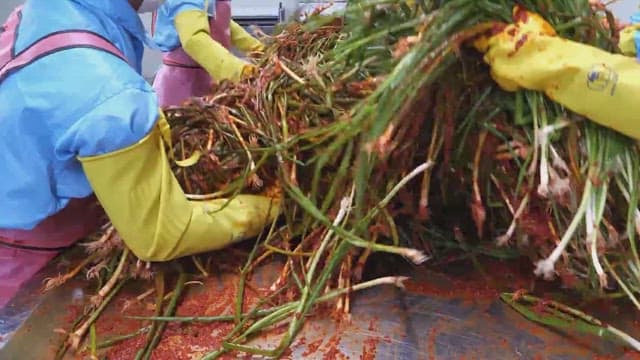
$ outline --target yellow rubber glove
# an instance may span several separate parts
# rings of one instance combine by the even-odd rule
[[[208,72],[211,77],[217,81],[230,80],[235,82],[240,81],[247,72],[251,72],[251,65],[235,56],[227,49],[211,37],[210,32],[210,25],[207,12],[199,10],[191,10],[182,12],[175,17],[175,24],[182,46],[186,53],[190,56]]]
[[[635,37],[637,31],[640,31],[640,24],[636,24],[625,27],[620,32],[619,47],[623,54],[630,56],[636,56],[637,52]]]
[[[538,15],[526,11],[519,7],[515,7],[513,12],[516,23],[505,27],[502,31],[487,39],[479,39],[473,44],[481,51],[486,52],[484,59],[491,67],[491,75],[501,87],[509,92],[523,88],[545,92],[553,100],[601,125],[609,127],[629,136],[640,139],[640,102],[637,97],[640,92],[640,66],[634,58],[612,54],[590,46],[557,37],[551,26]]]
[[[261,51],[264,49],[264,45],[257,39],[249,34],[245,29],[231,19],[230,26],[231,42],[237,49],[245,53],[256,51]]]
[[[125,243],[137,257],[146,261],[165,261],[193,254],[219,249],[236,242],[258,235],[266,225],[270,224],[279,213],[280,199],[251,195],[239,195],[229,203],[224,199],[202,202],[188,201],[170,169],[160,128],[156,127],[152,132],[138,143],[124,149],[104,155],[79,159],[98,199]]]

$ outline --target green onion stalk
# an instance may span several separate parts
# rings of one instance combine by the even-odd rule
[[[231,321],[236,325],[220,348],[204,357],[210,359],[234,351],[277,357],[283,354],[319,305],[333,299],[335,308],[347,313],[349,293],[362,281],[362,268],[373,251],[402,256],[417,264],[455,249],[475,256],[481,248],[483,254],[502,258],[522,254],[530,256],[537,275],[550,280],[559,274],[570,275],[597,294],[617,292],[639,306],[640,270],[637,243],[640,221],[638,206],[639,155],[634,141],[591,122],[531,90],[507,94],[494,83],[481,55],[468,45],[487,22],[510,22],[514,0],[418,0],[412,4],[391,0],[351,0],[343,13],[329,16],[313,16],[305,23],[289,23],[272,36],[265,36],[266,50],[253,56],[260,72],[236,84],[224,82],[215,85],[211,94],[165,110],[172,127],[173,171],[190,200],[233,198],[237,193],[283,193],[283,215],[261,236],[240,272],[241,280],[233,316],[220,315],[211,321]],[[517,2],[545,17],[563,37],[615,52],[617,32],[612,14],[583,0],[527,0]],[[269,287],[271,309],[262,301],[247,312],[243,310],[246,281],[263,260],[280,257],[286,261],[278,280]],[[287,329],[275,349],[255,349],[246,344],[264,331],[284,323]],[[167,316],[152,321],[197,322],[201,317],[177,318]],[[157,324],[148,335],[155,338],[144,351],[148,357],[157,343]],[[123,246],[115,244],[104,256],[113,258]],[[131,259],[127,267],[146,268]],[[197,262],[200,274],[210,273]]]

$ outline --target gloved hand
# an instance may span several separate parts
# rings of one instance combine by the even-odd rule
[[[236,48],[244,53],[247,53],[255,51],[262,51],[264,48],[264,44],[244,30],[241,26],[232,20],[230,22],[231,42]]]
[[[477,49],[485,53],[484,61],[491,66],[491,74],[495,81],[506,91],[515,91],[521,88],[542,91],[553,100],[578,113],[604,126],[609,127],[629,136],[640,139],[640,103],[637,98],[640,88],[640,66],[635,59],[620,55],[615,55],[593,47],[558,37],[552,27],[538,15],[516,6],[513,11],[514,25],[492,26],[501,30],[491,36],[478,39],[474,44]]]
[[[250,64],[240,59],[219,43],[212,39],[210,32],[210,25],[207,13],[199,10],[192,10],[179,13],[175,18],[175,24],[182,46],[186,53],[190,56],[208,72],[211,77],[217,81],[228,80],[236,82],[241,80],[246,72],[251,68]]]
[[[241,75],[241,79],[247,78],[252,76],[258,73],[258,68],[254,65],[250,63],[247,63],[243,68]]]
[[[640,13],[638,14],[634,14],[631,18],[633,25],[627,26],[620,31],[620,35],[619,46],[621,51],[626,55],[631,56],[635,56],[640,58],[640,52],[637,50],[640,50]]]
[[[620,49],[624,55],[631,56],[637,56],[638,54],[637,48],[640,48],[637,44],[640,40],[640,36],[638,36],[640,33],[640,25],[632,25],[626,27],[620,31],[620,36],[619,45]]]
[[[158,126],[139,142],[129,147],[109,154],[79,159],[98,199],[125,243],[137,257],[146,261],[165,261],[180,257],[218,249],[239,241],[258,235],[264,227],[272,222],[279,213],[280,199],[251,195],[239,195],[230,202],[224,199],[202,202],[192,202],[187,200],[180,186],[171,171],[165,150],[163,135],[167,136],[168,127],[162,114]]]

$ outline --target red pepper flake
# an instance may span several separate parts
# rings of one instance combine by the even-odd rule
[[[492,35],[495,35],[500,33],[504,31],[507,26],[506,24],[502,23],[494,23],[490,31],[491,36]]]
[[[307,348],[303,354],[301,355],[304,357],[308,357],[308,356],[316,353],[323,342],[323,339],[319,339],[319,340],[313,342],[309,344],[308,344]]]
[[[527,10],[524,7],[520,6],[516,6],[514,10],[513,17],[513,21],[516,23],[524,23],[528,22],[529,15]]]
[[[326,350],[325,348],[324,353],[323,360],[347,359],[349,358],[343,354],[339,349],[339,345],[341,336],[341,334],[336,334],[331,337],[327,343]]]
[[[438,327],[434,327],[429,330],[427,338],[428,338],[428,358],[429,360],[433,360],[437,359],[436,352],[436,344],[438,332]]]
[[[515,49],[516,52],[521,48],[528,39],[528,34],[524,33],[521,38],[516,42]]]
[[[364,341],[362,352],[363,353],[359,356],[361,360],[374,360],[376,357],[377,351],[377,347],[379,340],[378,338],[368,338],[368,339]]]

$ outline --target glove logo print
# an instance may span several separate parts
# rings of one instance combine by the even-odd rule
[[[591,69],[587,75],[587,87],[592,90],[600,92],[607,91],[609,88],[611,97],[615,94],[616,86],[618,82],[618,74],[612,69],[605,64],[597,64],[593,65]]]

